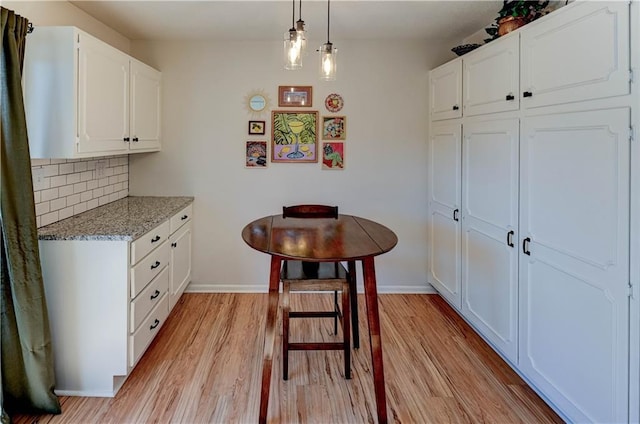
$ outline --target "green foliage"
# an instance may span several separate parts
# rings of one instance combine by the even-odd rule
[[[315,113],[275,112],[273,122],[273,135],[275,144],[280,145],[293,144],[296,140],[295,134],[289,128],[289,123],[293,121],[299,121],[303,123],[303,130],[299,133],[300,144],[311,144],[316,142],[317,117]]]
[[[494,23],[489,27],[485,28],[485,32],[492,37],[484,40],[487,43],[499,37],[498,30],[499,21],[506,17],[520,17],[524,18],[526,23],[533,21],[546,14],[549,3],[549,0],[503,0],[503,5],[496,18]]]

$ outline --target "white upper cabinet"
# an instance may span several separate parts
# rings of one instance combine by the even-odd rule
[[[431,120],[437,120],[457,118],[462,117],[462,60],[455,60],[431,71],[430,76],[430,102]]]
[[[74,27],[48,27],[40,26],[29,37],[25,54],[23,87],[31,158],[76,158],[130,153],[140,151],[156,151],[160,149],[160,72],[143,64],[109,45]]]
[[[501,37],[500,42],[494,42],[480,49],[467,54],[463,57],[464,93],[464,115],[466,116],[515,110],[519,109],[519,35],[516,33]]]
[[[154,69],[135,59],[131,59],[130,67],[131,75],[130,81],[131,83],[131,113],[130,132],[131,142],[130,146],[131,150],[137,150],[160,149],[161,78],[161,74]]]
[[[78,63],[78,134],[77,153],[118,152],[126,148],[124,140],[129,134],[129,60],[128,56],[116,49],[92,37],[79,34]],[[59,140],[50,140],[51,143]]]
[[[553,13],[541,20],[533,23],[521,32],[521,71],[522,107],[527,108],[575,102],[627,94],[630,90],[629,29],[629,3],[621,1],[592,2],[586,1],[573,3],[571,13]]]

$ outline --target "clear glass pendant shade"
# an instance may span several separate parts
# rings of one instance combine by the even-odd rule
[[[333,81],[336,79],[337,63],[337,49],[333,47],[332,43],[324,43],[319,50],[320,54],[320,79],[326,81]]]
[[[302,43],[298,36],[298,33],[295,28],[292,28],[284,34],[284,61],[286,70],[296,70],[302,68]]]

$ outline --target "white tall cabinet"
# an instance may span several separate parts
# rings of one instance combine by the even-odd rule
[[[635,422],[639,416],[639,323],[631,319],[638,316],[637,282],[630,271],[637,266],[638,210],[637,184],[632,178],[640,163],[633,136],[640,105],[639,91],[631,81],[637,43],[631,41],[630,28],[640,23],[638,3],[577,1],[431,72],[431,121],[429,141],[429,281],[513,368],[565,418],[573,422]],[[461,67],[461,116],[445,113],[443,104],[456,97],[459,87],[444,76]],[[433,97],[447,89],[452,91],[442,100]]]

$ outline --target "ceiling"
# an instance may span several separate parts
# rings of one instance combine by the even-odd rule
[[[292,2],[288,0],[174,1],[139,1],[92,0],[88,1],[70,1],[74,5],[131,40],[242,40],[263,41],[282,40],[284,34],[291,26]],[[413,39],[422,40],[460,40],[491,24],[502,4],[502,0],[454,0],[440,1],[418,0],[409,1],[395,0],[378,1],[362,0],[333,0],[330,5],[330,36],[332,43],[350,39],[389,40]],[[302,5],[302,18],[306,24],[308,39],[320,42],[326,41],[327,21],[327,2],[322,0],[303,0]],[[295,21],[299,18],[298,6],[300,0],[295,0]]]

